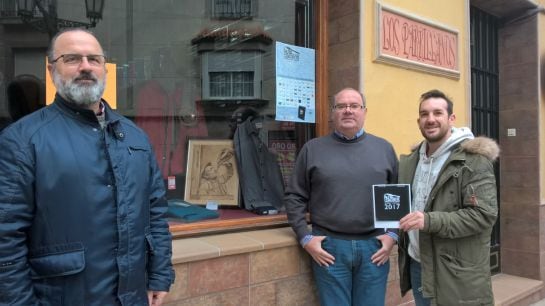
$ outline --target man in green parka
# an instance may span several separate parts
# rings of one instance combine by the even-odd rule
[[[399,255],[400,286],[403,296],[412,288],[416,306],[435,305],[494,305],[489,264],[491,232],[497,217],[497,196],[496,183],[492,164],[499,154],[499,146],[492,140],[485,137],[474,137],[469,128],[454,128],[453,102],[440,90],[431,90],[421,96],[417,122],[424,139],[409,155],[401,155],[399,169],[399,183],[411,183],[412,203],[412,212],[400,220]]]

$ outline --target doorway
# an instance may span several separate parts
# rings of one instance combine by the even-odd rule
[[[499,22],[498,18],[479,9],[472,6],[470,10],[471,15],[470,20],[471,60],[471,108],[472,132],[476,135],[486,136],[499,142],[499,76],[498,53],[498,34]],[[492,232],[491,241],[490,267],[493,274],[500,272],[500,225],[499,216]],[[499,169],[500,162],[494,162],[494,168],[498,193],[498,212],[499,214],[500,198],[499,188],[500,184]]]

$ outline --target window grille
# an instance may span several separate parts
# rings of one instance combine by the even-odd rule
[[[235,19],[248,17],[252,17],[253,13],[252,7],[253,5],[252,0],[213,0],[212,9],[212,14],[214,18],[223,19]]]

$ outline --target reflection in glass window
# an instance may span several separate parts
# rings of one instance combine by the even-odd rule
[[[218,99],[222,100],[229,99],[261,99],[262,67],[262,52],[252,51],[218,51],[214,52],[204,52],[202,60],[203,99]],[[239,43],[240,47],[245,47],[245,43]]]
[[[276,121],[276,102],[275,41],[313,48],[314,22],[312,17],[314,0],[222,0],[188,1],[157,0],[152,1],[113,1],[104,8],[103,18],[93,30],[101,42],[112,68],[109,72],[110,76],[115,73],[115,82],[106,86],[116,94],[118,112],[134,121],[149,137],[170,198],[184,199],[189,164],[188,145],[190,139],[233,139],[237,128],[250,118],[262,145],[277,155],[285,185],[294,164],[297,150],[304,141],[300,137],[313,137],[304,128],[293,123]],[[0,23],[0,54],[10,54],[0,65],[0,129],[11,122],[6,93],[7,84],[19,74],[32,74],[44,80],[46,71],[45,52],[48,42],[41,33],[29,29],[24,31],[26,41],[32,41],[36,48],[22,48],[12,44],[20,40],[22,28]],[[55,0],[59,18],[74,20],[85,19],[76,12],[85,12],[84,1]]]
[[[224,97],[222,98],[230,97],[254,97],[254,71],[244,71],[242,72],[210,72],[210,97]]]
[[[220,19],[235,19],[247,17],[252,17],[252,0],[213,0],[213,4],[212,8],[213,10],[212,17]]]

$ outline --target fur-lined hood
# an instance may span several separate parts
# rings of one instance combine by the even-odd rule
[[[500,151],[499,145],[493,139],[483,136],[479,136],[461,143],[460,146],[463,150],[469,153],[475,154],[479,154],[484,156],[493,162],[499,157]],[[411,147],[411,151],[414,151],[418,149],[422,143],[418,143]]]
[[[486,157],[491,161],[495,161],[499,157],[500,151],[499,145],[492,139],[484,136],[480,136],[473,139],[464,142],[460,145],[463,150],[470,153],[478,154],[482,155]]]

